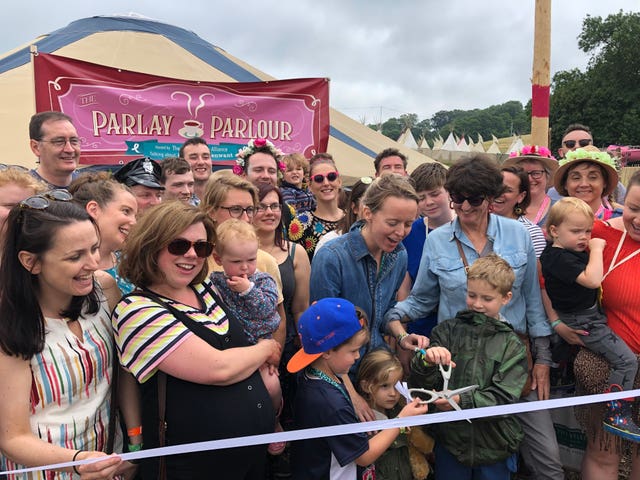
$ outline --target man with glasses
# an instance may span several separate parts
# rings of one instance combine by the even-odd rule
[[[76,170],[79,161],[81,149],[79,137],[70,117],[64,113],[53,111],[44,111],[32,116],[29,124],[30,146],[31,150],[38,158],[39,165],[29,172],[36,178],[48,184],[51,189],[59,189],[68,187],[77,174]]]
[[[559,157],[564,158],[567,152],[576,150],[578,148],[582,148],[593,144],[593,138],[589,127],[578,123],[568,125],[563,134],[561,146],[558,151]]]

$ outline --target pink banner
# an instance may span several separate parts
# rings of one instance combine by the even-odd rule
[[[270,140],[285,153],[300,152],[309,157],[315,153],[326,151],[329,135],[328,80],[323,78],[241,83],[221,83],[193,82],[121,70],[49,54],[38,54],[34,60],[37,111],[58,110],[71,116],[82,142],[81,162],[87,164],[105,164],[124,163],[136,155],[158,159],[176,155],[184,140],[197,136],[203,137],[210,146],[214,160],[232,162],[237,151],[251,139],[265,138]]]

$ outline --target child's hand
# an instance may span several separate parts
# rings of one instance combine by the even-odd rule
[[[590,251],[597,250],[603,250],[606,245],[606,241],[605,239],[597,238],[591,238],[589,241],[589,249]]]
[[[444,411],[448,411],[453,410],[453,409],[452,405],[447,401],[449,400],[442,398],[440,398],[434,401],[434,403],[435,407],[439,410]],[[457,404],[459,405],[460,403],[460,395],[458,394],[459,395],[455,395],[450,399],[453,401]]]
[[[441,347],[431,347],[426,350],[425,354],[425,358],[429,363],[433,364],[452,365],[452,367],[455,367],[455,363],[451,361],[451,354],[447,348]]]
[[[421,404],[421,400],[418,398],[414,398],[412,402],[407,404],[398,414],[398,418],[413,416],[427,413],[428,409],[428,404]]]
[[[241,293],[249,289],[251,283],[248,278],[246,274],[242,276],[233,276],[227,277],[227,284],[231,290],[237,293]]]

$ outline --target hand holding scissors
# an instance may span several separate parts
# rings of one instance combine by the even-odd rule
[[[450,364],[446,365],[438,364],[439,369],[443,378],[443,387],[441,391],[436,391],[427,389],[415,388],[409,389],[410,396],[416,396],[418,393],[430,397],[427,399],[422,399],[421,403],[426,404],[435,402],[440,399],[444,399],[450,404],[453,409],[460,411],[460,407],[454,399],[455,396],[465,392],[472,391],[479,387],[478,385],[473,385],[451,390],[449,389],[448,384],[451,377],[452,369],[452,365]],[[472,422],[467,419],[470,424]]]

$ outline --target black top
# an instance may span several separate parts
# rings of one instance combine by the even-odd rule
[[[553,308],[558,312],[573,313],[588,309],[594,305],[597,299],[598,289],[592,289],[579,285],[576,281],[577,277],[585,270],[589,257],[588,252],[581,252],[555,247],[548,245],[541,255],[540,259],[546,290],[551,300]]]
[[[275,414],[270,398],[258,370],[247,379],[228,386],[217,386],[197,384],[167,375],[166,400],[166,446],[274,432]],[[264,461],[266,457],[266,444],[257,446],[218,450],[199,453],[169,456],[165,458],[167,480],[206,478],[264,480]],[[141,385],[143,438],[145,449],[158,447],[158,372],[151,379]],[[219,335],[207,328],[189,328],[214,348],[221,350],[249,345],[239,321],[228,314],[229,310],[225,309],[229,318],[229,330],[225,335]],[[157,480],[159,458],[141,460],[140,473],[144,480]]]

